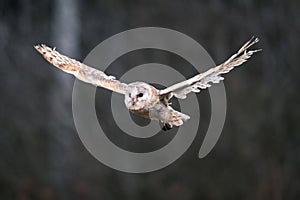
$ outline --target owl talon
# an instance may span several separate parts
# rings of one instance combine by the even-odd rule
[[[164,124],[164,126],[162,128],[163,131],[167,131],[171,129],[173,129],[171,128],[173,127],[168,124]]]

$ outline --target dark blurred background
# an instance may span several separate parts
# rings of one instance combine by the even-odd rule
[[[109,199],[173,199],[300,199],[300,110],[299,78],[300,68],[299,64],[300,2],[296,0],[248,0],[215,0],[159,1],[91,0],[87,1],[71,0],[9,0],[2,0],[0,4],[0,58],[1,62],[0,75],[0,199]],[[264,51],[257,54],[242,67],[227,75],[224,83],[226,88],[228,109],[227,118],[222,135],[212,152],[203,159],[196,158],[209,120],[209,110],[205,110],[202,124],[196,140],[182,157],[170,166],[156,172],[145,174],[128,174],[116,171],[105,166],[90,155],[80,141],[73,122],[71,101],[74,78],[57,70],[44,61],[33,48],[34,44],[45,43],[72,57],[81,60],[100,42],[113,35],[125,30],[145,26],[163,27],[179,31],[193,38],[204,46],[216,63],[222,62],[254,34],[262,40],[257,46]],[[133,66],[138,59],[138,64],[149,62],[146,51],[118,61],[120,66]],[[177,63],[176,56],[168,55],[164,52],[152,52],[152,57],[164,57],[164,61],[170,65]],[[205,91],[198,94],[199,99],[209,95]]]

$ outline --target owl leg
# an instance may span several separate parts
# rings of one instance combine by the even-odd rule
[[[167,131],[171,129],[172,129],[173,125],[169,124],[169,122],[168,124],[166,119],[164,120],[159,121],[159,122],[162,126],[162,128],[160,128],[164,131]]]

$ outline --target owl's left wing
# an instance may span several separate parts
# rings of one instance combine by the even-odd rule
[[[105,73],[101,71],[88,66],[76,60],[70,58],[61,54],[53,48],[53,49],[47,46],[42,44],[43,45],[38,45],[34,46],[37,51],[50,63],[56,67],[68,73],[73,75],[80,80],[91,84],[111,90],[118,93],[125,94],[125,90],[127,86],[127,84],[121,82],[115,79],[115,77],[106,75]]]
[[[229,72],[235,67],[240,65],[247,61],[247,59],[251,57],[251,55],[261,50],[255,50],[247,51],[249,47],[260,41],[259,39],[253,37],[241,47],[237,53],[233,55],[227,60],[223,63],[203,73],[201,73],[185,81],[178,83],[160,91],[160,95],[168,99],[174,96],[181,99],[185,99],[187,94],[191,92],[200,92],[201,89],[205,89],[211,86],[211,83],[218,83],[224,79],[221,75]]]

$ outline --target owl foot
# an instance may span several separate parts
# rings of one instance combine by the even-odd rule
[[[162,128],[163,131],[167,131],[173,128],[172,127],[172,126],[168,124],[164,124],[164,126]]]

